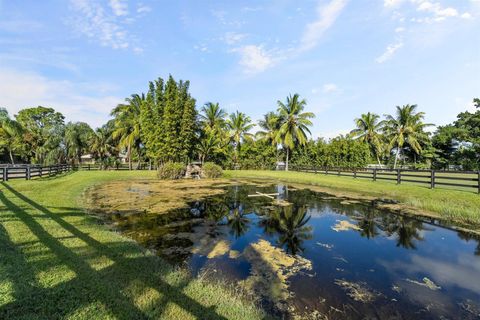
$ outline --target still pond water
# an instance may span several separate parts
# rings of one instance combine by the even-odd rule
[[[256,186],[243,184],[225,187],[225,193],[191,203],[189,208],[178,209],[162,215],[140,214],[113,216],[121,231],[175,264],[187,265],[193,273],[224,280],[258,297],[264,307],[275,315],[281,317],[299,316],[312,318],[325,316],[336,319],[480,319],[480,239],[436,225],[378,210],[371,203],[345,200],[303,189],[296,189],[283,185]],[[262,196],[258,192],[271,195]]]

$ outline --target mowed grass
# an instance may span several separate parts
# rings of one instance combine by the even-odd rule
[[[423,210],[432,213],[441,218],[453,222],[457,222],[476,231],[480,230],[480,195],[475,193],[448,189],[430,189],[426,186],[421,186],[405,184],[397,185],[393,182],[375,181],[377,182],[356,178],[309,173],[277,171],[259,171],[239,170],[237,171],[226,171],[225,176],[231,178],[240,178],[273,179],[287,182],[307,184],[319,186],[327,188],[333,191],[349,192],[364,196],[368,196],[396,200],[407,206],[418,209],[421,215]]]
[[[173,268],[153,254],[142,249],[135,243],[108,229],[93,218],[86,215],[82,208],[82,192],[93,184],[119,179],[154,178],[155,172],[104,172],[78,172],[51,179],[26,181],[12,181],[0,184],[0,319],[203,319],[264,319],[264,314],[252,303],[246,301],[230,287],[191,277],[185,270]]]

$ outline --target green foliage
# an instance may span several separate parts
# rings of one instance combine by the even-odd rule
[[[347,137],[340,136],[327,143],[322,139],[318,139],[315,141],[310,140],[305,146],[294,151],[292,155],[292,161],[294,165],[303,166],[330,167],[358,168],[365,167],[371,160],[371,155],[369,145],[357,140]]]
[[[251,140],[247,140],[242,146],[239,155],[239,165],[241,169],[274,169],[276,165],[277,157],[278,159],[276,146],[274,146],[264,140],[259,140],[255,141]]]
[[[89,152],[90,148],[90,144],[95,134],[91,127],[87,124],[83,122],[79,122],[73,123],[69,122],[65,127],[64,138],[64,142],[66,154],[67,158],[72,162],[77,161],[80,163],[82,155]]]
[[[219,178],[223,175],[223,171],[221,167],[218,165],[214,163],[210,162],[207,162],[203,164],[202,168],[203,174],[204,174],[206,178],[213,178],[211,179]]]
[[[350,132],[351,135],[361,141],[367,144],[370,148],[372,156],[376,157],[378,164],[380,164],[380,158],[383,152],[384,147],[383,138],[380,132],[384,123],[383,121],[379,121],[379,115],[372,113],[368,112],[367,114],[362,114],[360,118],[355,119],[356,128]]]
[[[61,143],[63,139],[64,121],[64,116],[60,113],[51,108],[39,106],[32,108],[28,108],[21,110],[15,118],[25,131],[24,140],[26,156],[30,162],[43,163],[47,163],[47,159],[54,163],[63,159],[52,159],[52,155],[63,154],[57,149],[61,148]]]
[[[157,174],[158,178],[163,180],[170,179],[172,180],[179,179],[183,178],[185,176],[186,168],[185,164],[180,162],[167,162],[159,166]]]

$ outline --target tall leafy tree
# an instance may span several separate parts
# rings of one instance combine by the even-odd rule
[[[383,121],[379,121],[380,117],[376,114],[369,112],[361,115],[360,118],[356,118],[355,121],[356,128],[350,132],[352,136],[369,145],[372,154],[376,157],[378,164],[380,164],[380,155],[382,152],[382,139],[381,130],[383,125]]]
[[[161,77],[156,80],[149,83],[149,90],[147,94],[146,101],[141,105],[140,112],[141,138],[142,142],[145,146],[146,150],[146,156],[151,160],[158,163],[160,156],[158,151],[162,143],[161,139],[161,131],[163,126],[164,100],[164,81]]]
[[[281,118],[275,112],[269,112],[263,116],[263,119],[259,120],[258,123],[259,127],[262,129],[256,133],[256,137],[261,140],[263,140],[273,145],[273,146],[277,146],[278,142],[278,132],[280,128],[281,122],[280,123]]]
[[[292,149],[299,145],[302,146],[306,144],[307,140],[307,133],[311,134],[309,127],[313,125],[310,119],[316,117],[312,112],[304,112],[306,104],[306,100],[300,98],[298,94],[288,96],[285,103],[278,101],[278,111],[280,119],[280,127],[277,136],[279,141],[281,141],[286,153],[286,171],[288,171],[289,157]]]
[[[395,148],[396,150],[394,164],[394,168],[396,168],[398,160],[404,147],[409,146],[416,154],[420,154],[422,150],[422,145],[429,139],[428,134],[423,130],[427,127],[432,125],[423,123],[424,116],[424,112],[416,112],[417,108],[417,105],[404,105],[403,107],[397,106],[395,115],[386,115],[386,119],[384,129],[385,134],[389,141],[389,149]]]
[[[100,160],[101,165],[104,166],[105,162],[107,161],[108,157],[112,156],[116,154],[115,143],[112,133],[114,129],[114,125],[111,121],[101,127],[97,128],[92,138],[92,142],[90,148],[90,150],[94,155],[96,159]]]
[[[140,111],[146,99],[144,94],[140,95],[134,93],[131,97],[126,99],[127,104],[120,104],[114,108],[111,114],[115,117],[115,129],[112,134],[114,138],[119,138],[120,147],[127,149],[127,154],[129,166],[129,170],[132,170],[132,149],[135,148],[139,150],[141,142],[140,135]]]
[[[243,139],[252,137],[252,134],[248,132],[255,126],[247,115],[241,112],[236,111],[236,113],[232,113],[229,117],[226,122],[229,133],[230,138],[234,145],[234,161],[237,166],[238,164],[238,155]]]
[[[198,124],[197,120],[197,116],[198,116],[195,104],[197,102],[191,96],[188,91],[189,89],[189,81],[185,81],[179,85],[179,103],[178,107],[182,109],[182,115],[180,123],[180,128],[179,132],[180,144],[179,156],[182,161],[187,161],[192,158],[195,150],[195,143],[197,139]]]
[[[29,158],[35,162],[42,163],[46,162],[49,154],[57,154],[62,140],[64,125],[64,116],[60,113],[51,108],[50,108],[40,106],[32,108],[28,108],[21,110],[15,118],[24,130],[24,137],[25,147]]]

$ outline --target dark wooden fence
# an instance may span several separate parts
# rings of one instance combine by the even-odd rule
[[[391,181],[400,184],[404,182],[426,185],[431,188],[442,187],[442,186],[462,190],[466,190],[477,191],[480,195],[480,171],[457,171],[423,170],[397,169],[377,169],[361,168],[357,169],[332,167],[328,168],[324,167],[306,166],[292,166],[293,171],[307,172],[319,174],[342,176],[363,179],[368,179],[374,181],[380,180]]]
[[[50,177],[72,170],[72,166],[65,164],[58,164],[60,165],[42,166],[28,165],[10,166],[6,166],[0,167],[0,176],[3,181],[7,181],[13,179],[24,179],[28,180],[36,178],[45,177]]]

